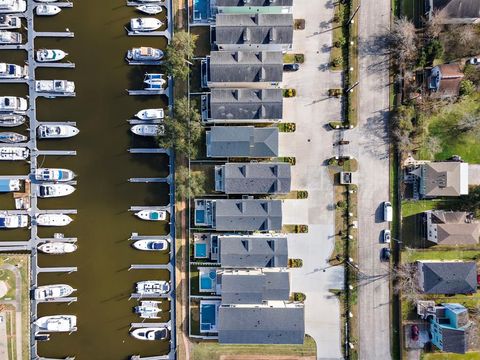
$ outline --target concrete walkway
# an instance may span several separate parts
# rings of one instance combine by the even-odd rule
[[[480,185],[480,165],[478,164],[469,164],[469,186],[478,185]]]

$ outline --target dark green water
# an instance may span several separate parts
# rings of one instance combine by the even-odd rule
[[[168,342],[148,342],[135,340],[129,336],[129,324],[141,320],[131,311],[137,300],[128,300],[136,281],[151,279],[169,279],[168,271],[138,270],[127,271],[130,264],[167,263],[168,255],[139,252],[132,249],[128,239],[132,232],[148,235],[167,234],[167,223],[151,223],[138,220],[127,209],[133,205],[166,205],[168,201],[168,187],[163,184],[131,184],[126,181],[131,177],[162,177],[167,175],[167,157],[160,155],[129,155],[127,148],[151,146],[153,142],[135,138],[130,134],[127,120],[142,108],[166,106],[166,97],[129,97],[124,90],[128,88],[141,88],[145,68],[128,66],[124,60],[126,50],[135,46],[151,46],[164,49],[166,42],[165,38],[143,37],[128,37],[124,29],[130,18],[138,15],[133,8],[128,8],[123,0],[77,0],[72,9],[65,9],[56,17],[35,19],[36,31],[60,31],[68,28],[76,33],[74,39],[36,39],[36,48],[61,48],[69,53],[68,59],[76,64],[76,69],[38,69],[36,79],[65,79],[75,81],[77,97],[69,99],[41,99],[37,101],[38,119],[42,121],[75,121],[80,131],[79,136],[66,140],[39,141],[39,149],[77,150],[77,157],[47,157],[38,161],[44,167],[65,167],[76,171],[78,184],[75,194],[65,198],[39,200],[39,207],[45,209],[78,209],[78,215],[74,215],[74,222],[66,228],[40,228],[39,237],[50,237],[56,232],[62,232],[67,236],[78,237],[78,250],[73,255],[55,256],[40,255],[39,266],[78,266],[78,272],[70,274],[40,274],[40,284],[67,283],[77,288],[78,302],[73,304],[40,304],[39,315],[62,314],[75,314],[78,318],[78,332],[71,334],[53,334],[49,342],[39,342],[39,355],[47,357],[75,356],[77,360],[96,360],[125,359],[134,354],[145,356],[167,354],[169,347]],[[26,162],[0,163],[0,175],[25,174],[29,171]],[[0,51],[0,61],[22,64],[26,55],[21,51]],[[0,95],[26,95],[26,85],[0,85]],[[1,232],[0,240],[28,239],[28,231],[16,231]],[[0,209],[14,209],[13,198],[9,195],[0,195]],[[169,303],[164,303],[165,316],[158,321],[168,321]],[[149,72],[161,70],[148,67]],[[159,17],[165,21],[165,11]]]

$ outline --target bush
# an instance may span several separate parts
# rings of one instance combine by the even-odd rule
[[[297,96],[296,95],[296,90],[291,88],[287,89],[284,89],[283,92],[283,96],[288,98],[293,97]]]
[[[340,201],[338,201],[336,205],[337,208],[340,209],[346,209],[348,204],[347,203],[346,201],[342,200]]]
[[[280,123],[278,127],[280,132],[295,132],[296,128],[296,124],[294,123]]]
[[[343,59],[340,57],[336,57],[332,60],[331,64],[333,67],[337,67],[341,65],[342,65]]]
[[[346,43],[346,41],[345,37],[341,36],[338,40],[334,42],[334,47],[339,48],[343,47]]]
[[[288,259],[288,267],[291,268],[299,268],[303,266],[303,260],[301,259]]]
[[[305,28],[305,20],[303,19],[295,19],[294,22],[294,29],[297,30],[304,30]]]
[[[328,91],[328,95],[331,97],[339,97],[342,93],[342,89],[338,88],[333,88],[335,89],[329,89]]]
[[[298,292],[294,292],[293,295],[293,300],[295,301],[304,302],[306,298],[306,295],[303,293]]]
[[[461,84],[460,85],[460,95],[462,96],[466,96],[470,95],[474,93],[476,89],[475,86],[472,81],[468,80],[462,80]]]
[[[308,191],[297,191],[297,199],[304,199],[308,198]]]
[[[304,54],[300,54],[296,53],[298,54],[294,54],[294,62],[296,63],[300,63],[298,64],[304,63]]]

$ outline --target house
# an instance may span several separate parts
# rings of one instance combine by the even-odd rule
[[[442,98],[455,97],[460,95],[460,86],[464,76],[464,75],[458,63],[453,63],[451,64],[445,64],[436,66],[431,69],[429,75],[427,76],[428,86],[431,95],[435,97]]]
[[[305,333],[305,319],[304,304],[281,301],[267,301],[261,304],[223,304],[219,307],[218,332],[218,340],[220,344],[303,344]]]
[[[223,124],[230,123],[256,123],[277,122],[282,119],[283,109],[283,98],[282,89],[247,89],[213,88],[210,93],[206,95],[202,95],[202,121],[206,123],[219,123]]]
[[[477,0],[425,0],[425,9],[429,19],[437,12],[438,16],[444,24],[475,24],[480,22],[480,2]]]
[[[267,88],[282,82],[283,76],[283,53],[279,51],[213,51],[202,61],[201,70],[202,87],[216,87],[258,87]]]
[[[282,227],[282,205],[280,200],[242,199],[195,199],[195,226],[207,227],[219,231],[279,231]]]
[[[260,13],[279,14],[292,13],[293,0],[215,0],[217,12],[220,13],[251,13],[249,14]]]
[[[449,261],[431,261],[423,260],[416,263],[417,267],[418,284],[420,288],[424,293],[431,294],[468,294],[475,293],[477,289],[477,268],[475,262]]]
[[[216,25],[211,27],[211,38],[213,43],[217,46],[218,50],[233,51],[277,51],[286,52],[292,49],[293,35],[293,14],[235,14],[219,13],[216,17]]]
[[[286,163],[225,163],[227,164],[215,166],[215,191],[222,192],[229,194],[286,194],[290,192],[291,186],[291,173],[290,164]]]
[[[436,210],[434,211],[428,211],[424,213],[425,218],[426,236],[427,240],[440,245],[459,245],[478,244],[480,236],[480,222],[474,222],[471,214],[464,212],[444,211]]]
[[[251,126],[232,126],[226,127],[222,126],[212,127],[212,128],[206,132],[206,153],[207,157],[217,158],[234,157],[261,158],[270,158],[278,156],[278,149],[279,145],[278,141],[279,135],[278,127],[266,127],[258,128]]]

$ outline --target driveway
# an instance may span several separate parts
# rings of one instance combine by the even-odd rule
[[[469,164],[469,186],[478,185],[480,185],[480,165],[478,164]]]

